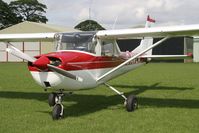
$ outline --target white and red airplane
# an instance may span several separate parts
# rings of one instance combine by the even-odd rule
[[[52,115],[53,119],[59,119],[63,117],[64,112],[64,108],[62,104],[62,98],[65,92],[71,92],[84,89],[94,88],[103,84],[124,98],[126,108],[128,112],[134,111],[138,105],[138,101],[135,95],[131,95],[127,97],[124,94],[108,84],[106,83],[110,80],[135,69],[149,62],[153,58],[185,58],[191,55],[152,55],[152,49],[168,39],[172,37],[185,36],[192,36],[199,35],[199,25],[170,26],[168,27],[150,27],[155,21],[148,16],[147,19],[145,28],[144,28],[113,30],[106,30],[90,32],[81,32],[59,33],[47,33],[25,34],[0,34],[0,41],[9,44],[8,52],[24,60],[28,61],[28,67],[34,80],[46,90],[50,90],[53,92],[49,96],[48,100],[50,106],[53,106]],[[56,51],[51,53],[41,55],[32,57],[22,52],[13,46],[10,42],[23,41],[43,41],[55,40]],[[121,52],[116,41],[118,39],[134,39],[140,38],[142,39],[140,45],[131,52]],[[153,38],[160,38],[164,38],[154,44],[153,43]]]

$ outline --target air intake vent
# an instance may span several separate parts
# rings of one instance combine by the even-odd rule
[[[50,83],[46,81],[44,81],[44,83],[47,88],[51,87]]]

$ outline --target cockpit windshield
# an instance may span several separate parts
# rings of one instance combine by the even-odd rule
[[[92,53],[94,53],[95,45],[96,45],[93,40],[93,38],[96,33],[97,32],[77,32],[73,33],[65,33],[59,34],[59,40],[57,40],[57,48],[55,49],[60,50],[77,50],[84,51]]]

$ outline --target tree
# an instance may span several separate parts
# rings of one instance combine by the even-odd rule
[[[12,1],[9,5],[12,10],[17,16],[19,18],[21,18],[21,21],[26,21],[41,22],[45,23],[49,20],[42,14],[47,12],[44,10],[47,9],[46,5],[43,4],[38,2],[37,0],[18,0],[16,1]]]
[[[75,29],[78,29],[84,31],[92,31],[101,30],[105,30],[105,28],[104,28],[99,24],[95,21],[93,20],[87,20],[82,22],[80,22],[77,26],[76,24]]]
[[[19,22],[20,22],[20,19],[15,15],[17,14],[14,14],[8,4],[4,2],[1,0],[0,1],[0,29],[2,29],[10,26]]]

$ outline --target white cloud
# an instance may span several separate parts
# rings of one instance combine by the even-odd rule
[[[83,20],[85,20],[89,18],[89,12],[88,8],[84,8],[80,10],[79,15],[78,13],[75,17],[74,15],[74,19],[78,21]]]
[[[164,0],[148,0],[147,2],[147,6],[150,8],[161,8],[163,6],[164,2]]]
[[[135,9],[135,14],[137,18],[144,18],[146,15],[146,9],[142,7],[138,8]]]

